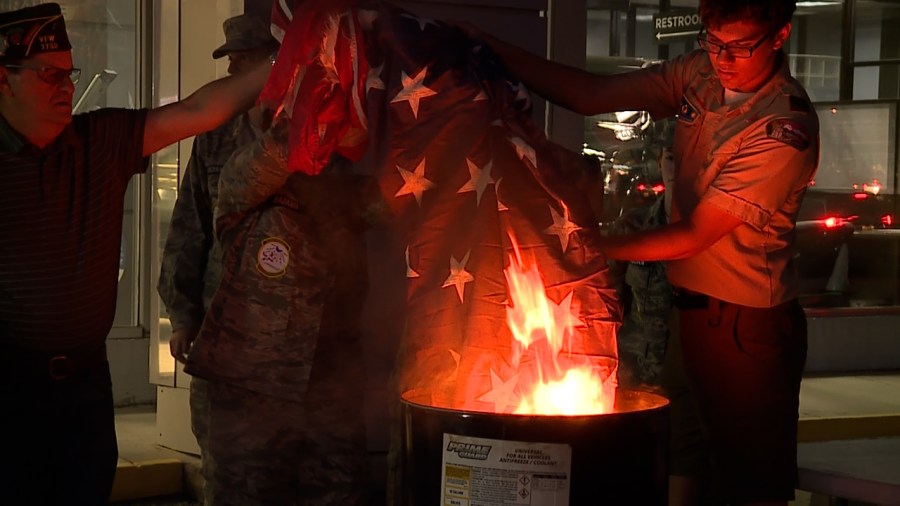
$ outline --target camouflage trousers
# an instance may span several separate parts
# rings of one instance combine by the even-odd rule
[[[190,388],[190,404],[191,428],[200,449],[201,476],[205,477],[211,474],[214,464],[208,450],[209,412],[209,388],[207,380],[197,377],[191,377]],[[207,483],[204,478],[203,497],[210,497]]]
[[[633,308],[631,313],[626,316],[617,336],[617,342],[619,357],[619,385],[628,388],[649,388],[658,387],[670,337],[667,320],[670,309],[667,307],[654,312],[648,312]],[[640,302],[634,301],[635,306]]]
[[[619,353],[619,385],[628,388],[649,388],[658,387],[668,344],[670,328],[668,321],[673,305],[672,289],[666,278],[664,265],[657,262],[649,263],[630,263],[626,270],[625,281],[632,294],[631,306],[617,335],[617,342]]]
[[[209,381],[208,453],[213,465],[204,467],[207,495],[205,504],[215,506],[259,505],[336,506],[367,505],[368,470],[365,431],[359,405],[348,406],[337,396],[329,400],[305,403],[294,402],[244,389],[223,382]]]

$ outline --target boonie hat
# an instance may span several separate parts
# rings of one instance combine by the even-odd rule
[[[46,3],[13,11],[0,13],[0,63],[23,59],[39,53],[71,50],[71,45],[67,35],[64,19],[59,5],[55,3]]]
[[[276,41],[271,34],[269,22],[260,16],[252,14],[244,14],[224,20],[223,26],[226,42],[212,52],[212,58],[217,59],[223,57],[229,52],[251,50]]]

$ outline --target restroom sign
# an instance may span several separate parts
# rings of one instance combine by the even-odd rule
[[[679,11],[677,12],[666,12],[657,14],[653,16],[653,23],[655,40],[660,43],[667,43],[674,39],[680,40],[690,38],[696,36],[703,26],[699,13],[690,11]]]

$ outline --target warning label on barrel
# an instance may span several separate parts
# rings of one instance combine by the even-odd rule
[[[566,444],[535,443],[468,437],[444,433],[443,439],[441,506],[496,506],[519,505],[548,506],[568,506],[571,468],[571,447]]]

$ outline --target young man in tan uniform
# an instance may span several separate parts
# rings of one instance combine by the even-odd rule
[[[648,110],[654,118],[677,117],[674,147],[676,171],[671,224],[651,231],[607,238],[604,251],[610,258],[643,261],[668,260],[668,278],[676,290],[685,369],[691,381],[712,453],[716,498],[731,504],[785,504],[793,497],[796,474],[796,439],[800,381],[806,355],[806,320],[797,298],[797,274],[793,260],[796,216],[804,193],[818,165],[818,119],[805,90],[790,74],[783,46],[790,33],[795,0],[700,0],[700,12],[705,28],[697,38],[701,49],[651,68],[613,76],[599,76],[546,61],[489,37],[485,38],[519,77],[545,98],[585,115],[622,110]],[[690,502],[689,492],[695,484],[689,476],[672,480],[673,503]]]

